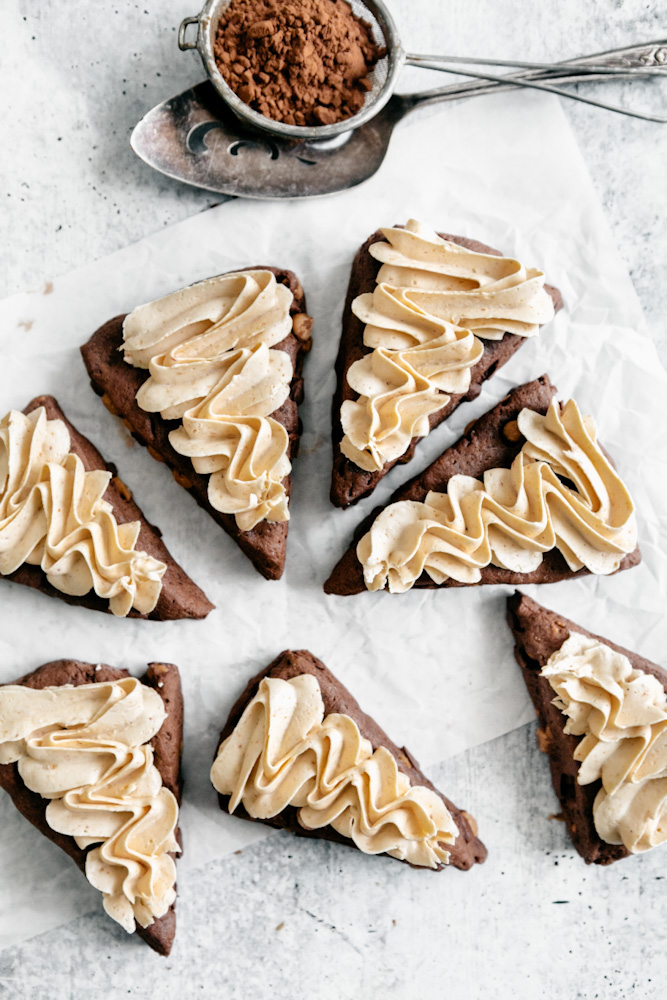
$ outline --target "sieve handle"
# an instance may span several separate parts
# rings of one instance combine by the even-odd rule
[[[511,74],[511,80],[516,82],[503,82],[502,77],[455,83],[447,86],[400,97],[403,114],[422,106],[432,103],[507,91],[534,82],[538,84],[537,89],[542,89],[541,82],[549,86],[550,80],[560,84],[580,82],[609,81],[611,74],[616,79],[626,79],[637,75],[637,70],[667,70],[667,40],[661,40],[644,44],[629,46],[564,61],[549,69],[531,69]],[[423,66],[428,63],[429,57],[407,55],[407,64]],[[435,60],[430,68],[444,68],[435,64]],[[597,74],[592,67],[600,68]]]
[[[197,35],[194,41],[187,41],[186,36],[187,28],[192,24],[196,24],[199,26],[199,15],[187,17],[183,19],[179,27],[178,36],[178,45],[180,50],[184,51],[198,48],[199,30],[198,26]]]
[[[613,75],[623,72],[638,76],[663,75],[667,74],[667,41],[658,41],[646,45],[634,46],[620,50],[614,50],[611,59],[608,53],[577,58],[563,62],[550,63],[444,55],[406,55],[406,64],[418,67],[442,69],[450,64],[457,65],[477,65],[503,68],[512,70],[512,76],[516,76],[514,69],[531,70],[562,73],[564,66],[575,66],[588,73],[592,72]],[[463,75],[467,75],[467,71],[462,70]]]

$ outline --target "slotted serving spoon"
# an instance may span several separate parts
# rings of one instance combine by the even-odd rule
[[[600,81],[630,78],[642,73],[667,73],[667,40],[621,48],[490,79],[477,79],[415,94],[392,96],[389,88],[378,111],[376,98],[371,115],[365,115],[366,107],[351,122],[308,129],[270,121],[244,105],[222,81],[234,100],[222,98],[212,78],[156,106],[136,126],[130,143],[137,154],[155,169],[178,180],[225,195],[265,199],[310,197],[334,193],[357,185],[374,174],[384,159],[394,127],[406,114],[425,105],[511,90],[522,84],[547,86]],[[197,40],[215,37],[211,20],[202,24],[203,11],[198,20]],[[183,35],[192,19],[186,19],[181,26],[181,45],[193,48]],[[314,130],[316,138],[300,135]],[[365,120],[357,127],[352,127],[362,115]],[[260,130],[255,119],[262,119]],[[274,132],[281,125],[281,135]]]

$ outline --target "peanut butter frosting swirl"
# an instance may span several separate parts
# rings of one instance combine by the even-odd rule
[[[13,410],[0,422],[0,573],[8,576],[24,564],[40,566],[50,584],[67,595],[82,596],[92,591],[107,601],[114,615],[125,616],[133,609],[148,615],[156,607],[167,565],[136,548],[141,522],[117,523],[111,504],[103,499],[112,474],[105,470],[86,471],[79,457],[70,452],[70,435],[63,420],[47,420],[45,408],[39,407],[27,415]]]
[[[195,471],[209,476],[208,498],[215,510],[235,515],[237,526],[247,532],[260,522],[289,520],[288,500],[283,480],[290,474],[289,437],[283,425],[271,416],[288,399],[293,372],[292,361],[284,351],[271,349],[292,331],[292,292],[268,270],[253,270],[224,275],[194,284],[134,310],[125,320],[123,329],[125,360],[136,367],[148,368],[150,376],[137,393],[137,403],[147,412],[159,412],[164,419],[182,421],[168,436],[176,451],[191,458]]]
[[[459,832],[442,798],[426,786],[412,786],[388,749],[380,745],[374,752],[371,743],[362,737],[356,723],[349,716],[334,713],[325,717],[320,685],[313,675],[303,674],[288,680],[264,677],[254,698],[249,702],[232,734],[221,745],[211,771],[212,782],[218,793],[230,796],[229,810],[232,814],[240,802],[251,817],[264,820],[275,816],[288,806],[296,807],[299,823],[309,831],[330,826],[368,854],[386,853],[415,865],[434,868],[449,861],[448,845],[453,845]]]
[[[490,564],[519,573],[531,573],[540,565],[544,553],[556,547],[574,572],[584,567],[601,576],[615,572],[624,556],[636,548],[636,527],[633,502],[625,485],[600,448],[592,418],[583,417],[572,399],[561,410],[554,399],[545,416],[526,408],[518,416],[518,428],[525,441],[511,467],[486,470],[482,480],[463,475],[451,476],[445,493],[430,491],[424,501],[400,501],[386,507],[357,545],[357,557],[362,565],[367,590],[388,588],[395,594],[409,590],[424,572],[438,585],[450,578],[467,585],[480,581],[482,568]]]
[[[72,837],[81,850],[99,844],[86,854],[85,873],[92,885],[103,893],[103,904],[107,913],[131,933],[138,923],[145,928],[165,914],[175,899],[175,864],[170,854],[180,851],[175,835],[179,807],[173,794],[163,786],[149,741],[158,733],[166,716],[164,704],[158,693],[131,676],[118,681],[31,689],[21,685],[0,686],[0,764],[18,762],[19,775],[27,788],[49,800],[45,819],[52,830]]]
[[[631,853],[643,852],[667,840],[667,698],[663,686],[655,676],[633,668],[628,658],[600,641],[572,631],[562,647],[552,654],[542,671],[556,694],[554,703],[567,717],[564,733],[582,737],[574,751],[574,759],[580,762],[577,779],[583,786],[599,780],[602,784],[593,804],[594,825],[600,838],[609,844],[621,844]]]
[[[532,336],[554,316],[553,301],[544,288],[543,272],[527,268],[515,259],[471,251],[445,239],[413,219],[404,228],[381,229],[386,241],[372,243],[368,252],[381,263],[374,292],[361,294],[352,303],[352,312],[365,324],[363,343],[373,350],[351,365],[346,376],[349,387],[360,396],[357,400],[345,400],[341,406],[342,453],[362,469],[376,472],[405,453],[412,439],[429,433],[429,416],[446,405],[453,394],[465,394],[470,387],[471,371],[483,354],[482,340],[499,340],[508,332],[524,337]]]

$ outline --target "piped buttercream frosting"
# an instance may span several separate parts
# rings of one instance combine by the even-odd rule
[[[574,759],[580,763],[576,781],[583,786],[599,780],[601,785],[593,804],[593,817],[596,830],[602,840],[611,844],[621,844],[632,853],[643,852],[667,840],[667,697],[664,687],[654,675],[634,668],[627,656],[600,641],[572,631],[564,644],[552,654],[541,673],[549,682],[556,696],[553,702],[567,718],[564,732],[581,737],[574,752]]]
[[[329,826],[367,854],[385,853],[418,866],[435,868],[448,862],[449,850],[459,832],[442,798],[427,786],[412,785],[389,750],[381,745],[374,750],[351,717],[339,713],[325,714],[319,681],[309,673],[289,679],[264,677],[230,736],[221,745],[211,771],[211,780],[218,793],[229,796],[230,813],[241,804],[252,818],[270,819],[289,806],[296,808],[299,823],[309,831]]]
[[[288,499],[284,481],[291,471],[288,431],[273,415],[288,400],[294,367],[286,351],[274,349],[292,331],[292,292],[269,271],[259,269],[223,275],[191,285],[131,311],[123,325],[125,361],[136,367],[148,369],[150,376],[137,392],[137,404],[148,413],[159,412],[164,419],[181,421],[168,435],[174,450],[191,458],[195,472],[208,476],[208,499],[216,510],[233,515],[240,530],[249,531],[262,521],[285,521],[289,519]]]
[[[483,341],[499,340],[507,333],[530,338],[555,314],[552,299],[544,288],[544,274],[511,258],[476,252],[444,239],[419,222],[410,219],[405,228],[382,228],[384,239],[370,244],[369,254],[381,263],[374,290],[354,298],[351,312],[364,323],[363,343],[370,351],[351,365],[345,378],[358,398],[345,400],[341,407],[342,453],[364,471],[376,471],[405,453],[413,439],[430,433],[429,417],[448,403],[453,394],[465,394],[470,387],[472,370],[483,354]]]
[[[46,821],[53,831],[73,837],[78,847],[86,850],[85,874],[93,886],[103,893],[105,911],[130,933],[138,923],[145,928],[167,912],[175,898],[175,865],[171,854],[181,850],[175,838],[179,807],[172,792],[163,786],[150,742],[159,731],[167,714],[159,694],[134,678],[76,686],[67,685],[34,689],[19,685],[0,686],[0,764],[17,762],[19,774],[27,788],[47,799]]]
[[[103,498],[112,475],[106,469],[86,471],[80,458],[70,451],[70,434],[63,420],[48,420],[43,406],[27,414],[12,410],[0,423],[0,574],[9,576],[24,564],[40,566],[50,584],[63,593],[81,597],[92,591],[109,602],[110,609],[116,616],[126,616],[132,609],[148,615],[156,607],[167,565],[135,547],[142,527],[139,522],[118,523],[109,502]]]
[[[623,557],[636,548],[636,524],[631,494],[598,443],[593,419],[583,416],[572,399],[561,408],[554,399],[545,416],[525,407],[518,416],[518,431],[526,440],[510,468],[488,469],[480,480],[460,473],[449,478],[446,493],[430,491],[424,501],[398,501],[385,508],[359,542],[356,550],[368,590],[388,589],[396,594],[410,589],[424,572],[438,585],[451,579],[468,585],[480,582],[482,568],[491,565],[526,574],[538,569],[546,552],[557,548],[573,572],[586,567],[592,574],[607,575],[617,570]]]

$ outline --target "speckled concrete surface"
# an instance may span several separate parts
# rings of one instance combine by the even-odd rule
[[[629,860],[606,870],[587,868],[571,850],[561,822],[549,817],[557,808],[532,725],[443,764],[434,775],[449,795],[475,813],[491,852],[487,865],[467,874],[414,872],[388,859],[368,859],[349,849],[277,836],[188,877],[180,886],[179,931],[172,958],[160,959],[111,923],[101,911],[0,954],[0,995],[6,1000],[137,996],[280,998],[413,998],[417,996],[595,998],[662,998],[667,964],[658,918],[664,904],[665,851]],[[3,227],[6,251],[0,278],[0,295],[34,285],[210,206],[218,199],[156,175],[134,157],[127,142],[133,123],[156,102],[198,80],[202,74],[194,58],[176,51],[177,22],[196,7],[181,0],[93,5],[83,0],[9,0],[2,9],[12,44],[5,47],[0,77],[11,127],[1,154],[6,191]],[[560,0],[557,5],[518,0],[394,0],[392,5],[409,48],[553,59],[667,35],[664,10],[643,0]],[[568,103],[566,108],[643,305],[649,326],[667,362],[667,242],[663,233],[667,206],[667,129]],[[609,98],[667,108],[665,87],[606,86]]]

